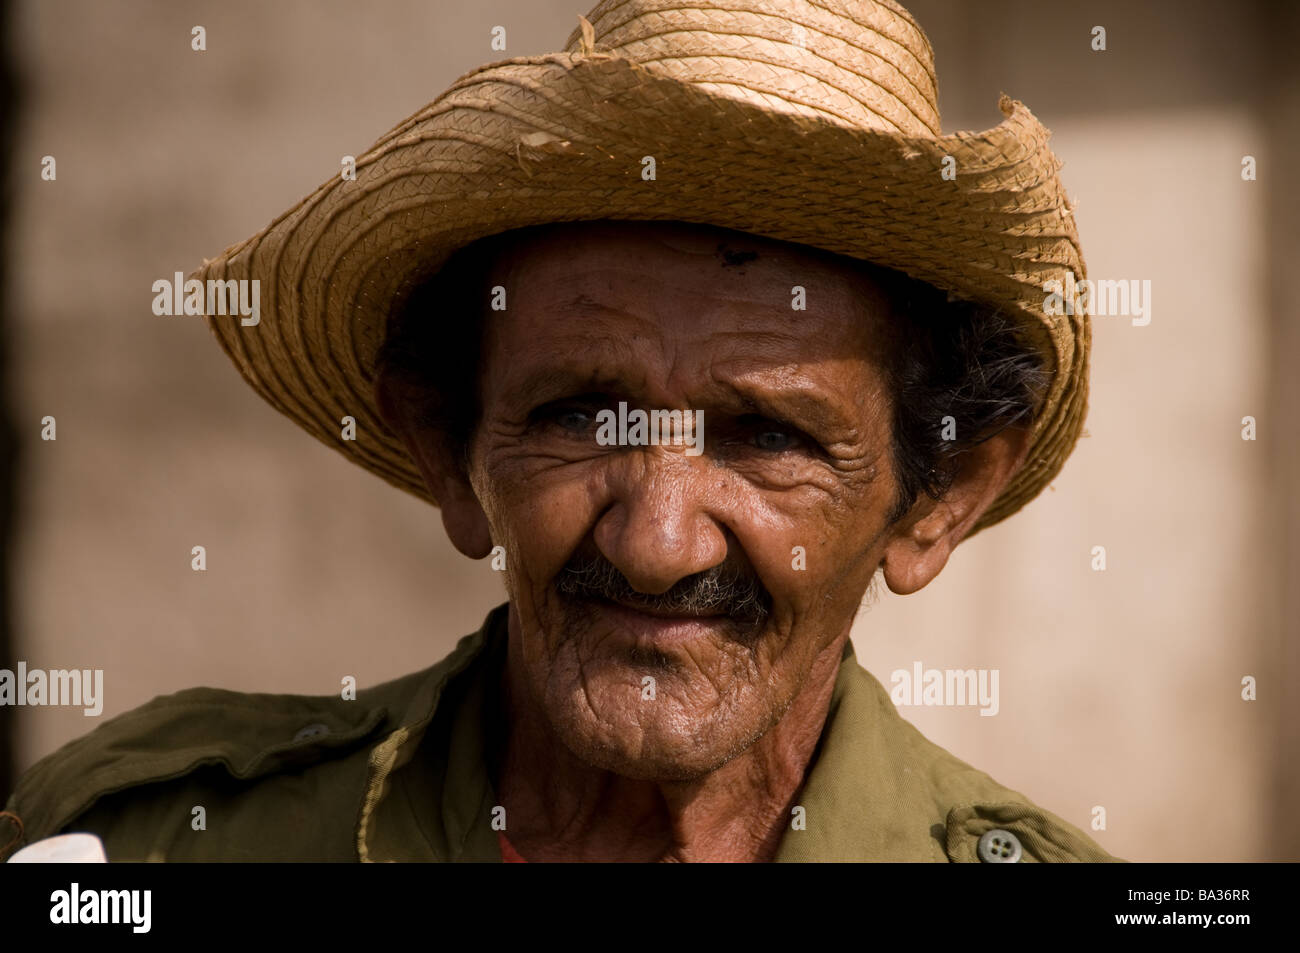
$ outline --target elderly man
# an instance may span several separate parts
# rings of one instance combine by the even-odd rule
[[[435,667],[343,699],[250,695],[197,689],[160,699],[110,722],[34,767],[5,814],[23,844],[70,830],[99,834],[109,859],[498,860],[861,860],[1008,861],[1113,860],[1081,832],[922,738],[853,656],[850,626],[877,573],[900,595],[930,584],[961,540],[1017,510],[1057,472],[1079,433],[1086,394],[1087,319],[1045,311],[1041,284],[1084,269],[1045,133],[1021,105],[1005,101],[1006,123],[980,136],[940,137],[928,43],[908,15],[892,2],[730,2],[703,9],[665,0],[605,0],[580,24],[565,54],[494,64],[467,76],[263,233],[207,263],[194,281],[260,281],[262,320],[212,317],[213,331],[249,381],[281,411],[385,478],[436,503],[456,549],[504,568],[509,600]]]

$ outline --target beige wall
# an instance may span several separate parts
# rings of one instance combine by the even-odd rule
[[[496,574],[453,553],[434,511],[354,467],[288,423],[248,390],[196,319],[154,317],[150,284],[256,231],[466,70],[490,59],[488,29],[507,25],[510,56],[559,49],[587,2],[374,2],[23,4],[16,43],[30,100],[19,131],[13,252],[17,418],[25,442],[16,559],[17,655],[33,667],[105,668],[108,716],[197,683],[251,691],[335,692],[343,674],[370,684],[435,662],[503,596]],[[999,92],[1022,98],[1053,131],[1093,276],[1152,280],[1153,320],[1144,328],[1119,318],[1096,318],[1089,432],[1051,490],[1013,519],[962,546],[935,585],[906,599],[887,594],[857,620],[858,658],[882,679],[918,660],[933,668],[998,668],[1002,710],[990,719],[973,709],[913,708],[904,711],[931,739],[1083,828],[1102,805],[1108,828],[1093,834],[1110,851],[1134,860],[1300,859],[1300,845],[1276,834],[1278,767],[1297,758],[1278,744],[1279,699],[1296,630],[1279,615],[1278,536],[1270,520],[1270,457],[1239,436],[1242,415],[1276,421],[1268,384],[1273,332],[1266,290],[1276,260],[1265,240],[1265,218],[1274,190],[1253,45],[1268,30],[1267,18],[1212,19],[1210,4],[1165,4],[1134,14],[1125,4],[947,3],[911,4],[935,44],[946,131],[994,125]],[[0,709],[17,731],[20,768],[97,723],[69,710]],[[1258,155],[1261,181],[1241,182],[1240,159]],[[1110,50],[1088,50],[1088,30],[1106,24]],[[58,418],[57,442],[35,439],[45,414]],[[1245,674],[1260,678],[1260,701],[1240,700]],[[189,51],[193,24],[207,27],[208,52]],[[39,159],[57,157],[58,181],[40,181]],[[191,572],[189,550],[207,547],[208,572]],[[1091,548],[1106,546],[1108,570],[1091,570]]]

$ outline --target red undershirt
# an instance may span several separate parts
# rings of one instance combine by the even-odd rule
[[[499,844],[503,862],[508,863],[527,863],[526,859],[519,854],[506,838],[504,831],[498,831]]]

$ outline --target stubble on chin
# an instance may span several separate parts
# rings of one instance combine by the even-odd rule
[[[617,643],[602,636],[600,614],[581,600],[562,600],[556,615],[561,631],[545,633],[548,670],[539,674],[540,702],[553,732],[578,759],[594,767],[639,780],[678,782],[700,780],[745,752],[778,722],[792,700],[774,701],[760,671],[758,651],[762,633],[750,624],[725,626],[719,643],[704,653],[684,648],[678,653],[629,641]],[[647,693],[645,677],[654,679],[652,696]]]

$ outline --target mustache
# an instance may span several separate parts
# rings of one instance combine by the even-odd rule
[[[751,568],[746,565],[728,561],[701,572],[683,578],[663,593],[649,594],[638,591],[610,561],[602,556],[574,555],[558,575],[554,585],[561,595],[577,599],[606,600],[630,607],[675,614],[723,614],[738,622],[756,626],[766,621],[772,610],[771,596]]]

